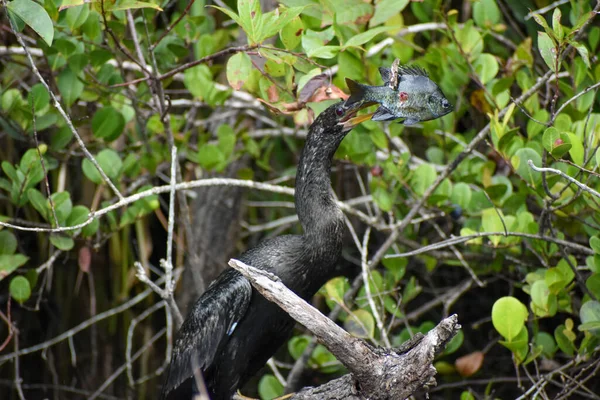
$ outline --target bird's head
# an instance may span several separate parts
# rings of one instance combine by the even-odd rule
[[[327,126],[331,129],[339,130],[343,133],[347,133],[358,124],[371,119],[372,114],[356,116],[356,113],[363,108],[367,107],[369,104],[359,102],[347,105],[342,101],[329,107],[320,114],[314,122],[313,125],[318,126]]]

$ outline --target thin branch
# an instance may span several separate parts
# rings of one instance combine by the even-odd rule
[[[425,253],[430,251],[448,247],[475,239],[490,236],[494,236],[511,237],[509,236],[521,237],[546,241],[569,247],[582,253],[588,255],[594,255],[593,251],[587,247],[560,239],[542,235],[531,234],[519,232],[479,232],[466,236],[452,237],[446,240],[426,246],[420,248],[409,252],[389,255],[385,256],[385,258],[400,258],[409,257]]]
[[[11,19],[9,18],[11,28],[18,42],[22,47],[29,62],[34,74],[47,91],[52,99],[54,105],[61,115],[69,128],[75,137],[80,147],[86,156],[99,172],[103,179],[118,197],[122,200],[123,196],[116,187],[87,148],[81,137],[75,128],[70,118],[66,112],[62,107],[58,99],[45,80],[39,71],[20,34],[15,30]]]
[[[131,308],[145,299],[152,293],[152,289],[146,289],[146,290],[124,303],[107,311],[100,313],[57,336],[44,342],[38,344],[12,353],[5,354],[0,356],[0,363],[5,361],[14,359],[16,357],[37,352],[48,348],[63,341],[89,327],[105,319],[109,318],[126,310]]]
[[[535,15],[541,15],[553,9],[569,2],[569,0],[558,0],[545,7],[543,7],[537,10],[529,12],[524,18],[525,22],[526,21],[530,19]]]
[[[558,175],[566,179],[577,186],[584,191],[589,193],[599,198],[600,198],[600,193],[586,185],[569,176],[563,172],[559,170],[552,168],[544,168],[535,166],[532,160],[528,160],[528,165],[534,170],[538,172],[550,172]]]

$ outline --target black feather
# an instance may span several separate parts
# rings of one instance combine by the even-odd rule
[[[258,371],[281,345],[291,336],[294,321],[276,305],[263,298],[236,270],[226,270],[198,300],[177,335],[172,360],[162,392],[162,398],[175,399],[190,399],[197,391],[194,376],[194,366],[201,371],[212,400],[229,400],[236,390]],[[296,181],[296,210],[304,231],[304,235],[287,235],[269,239],[242,254],[239,259],[245,263],[275,274],[292,290],[305,299],[309,299],[328,280],[336,275],[335,267],[341,253],[344,224],[343,217],[332,196],[329,174],[334,153],[350,128],[340,124],[339,103],[324,110],[310,127],[305,147],[300,158]]]

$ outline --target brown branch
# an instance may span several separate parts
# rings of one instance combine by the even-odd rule
[[[432,364],[435,355],[440,352],[460,328],[457,316],[453,315],[444,320],[424,336],[416,336],[400,349],[391,349],[375,348],[364,341],[349,334],[290,290],[277,278],[267,272],[252,267],[232,258],[228,264],[245,276],[258,291],[270,301],[274,302],[296,320],[312,332],[351,373],[318,388],[306,389],[292,396],[290,400],[326,399],[369,399],[373,400],[394,399],[404,399],[421,389],[435,384],[436,371]]]

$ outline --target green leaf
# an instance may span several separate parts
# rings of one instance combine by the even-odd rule
[[[377,187],[372,193],[373,199],[376,204],[382,211],[387,212],[391,211],[393,207],[394,203],[392,196],[385,187]]]
[[[301,42],[304,29],[302,19],[298,16],[296,16],[280,30],[280,38],[282,42],[287,50],[292,50],[296,48]]]
[[[121,157],[112,149],[103,149],[96,157],[97,162],[109,178],[113,179],[119,176],[122,165]],[[86,158],[82,162],[82,168],[84,173],[88,179],[97,184],[101,184],[103,181],[102,177],[91,161]]]
[[[482,228],[484,232],[504,232],[505,230],[501,217],[504,218],[502,211],[498,209],[493,208],[489,208],[482,211]],[[499,236],[491,236],[490,239],[494,246],[498,246],[503,237]]]
[[[75,226],[83,223],[88,220],[90,211],[86,206],[80,205],[76,205],[73,209],[66,222],[66,226]]]
[[[573,356],[575,352],[574,338],[572,339],[570,338],[575,336],[572,331],[567,329],[564,325],[559,325],[554,332],[554,337],[559,348],[566,354],[570,356]]]
[[[31,0],[13,0],[6,5],[8,10],[17,16],[37,33],[45,41],[48,46],[52,46],[54,31],[52,21],[44,8],[39,4]]]
[[[258,43],[262,33],[263,17],[259,0],[239,0],[237,5],[240,21],[241,19],[241,25],[248,37],[249,44]]]
[[[461,46],[464,52],[468,54],[470,60],[476,59],[481,53],[483,49],[483,39],[481,35],[473,25],[473,21],[469,21],[465,23],[462,29],[456,29],[456,39]]]
[[[552,358],[557,349],[557,346],[553,336],[546,332],[538,332],[534,338],[534,342],[536,346],[541,346],[543,354],[548,358]]]
[[[590,300],[583,304],[580,309],[580,314],[581,322],[583,323],[600,322],[600,302],[595,300]]]
[[[544,16],[539,14],[533,14],[533,17],[536,22],[545,29],[545,33],[549,34],[554,34],[552,28],[551,30]]]
[[[538,46],[540,54],[548,67],[553,71],[557,73],[557,64],[556,66],[557,58],[557,48],[554,42],[547,33],[543,32],[538,32]]]
[[[509,342],[516,338],[523,328],[528,317],[528,312],[526,307],[517,299],[510,296],[499,298],[494,304],[492,310],[492,321],[495,329]]]
[[[125,119],[122,113],[110,106],[108,107],[104,107],[95,112],[91,122],[92,130],[95,137],[103,139],[108,142],[110,142],[118,138],[124,130],[125,124]]]
[[[527,327],[523,326],[520,332],[515,336],[513,340],[509,341],[499,341],[500,345],[501,344],[513,352],[517,364],[520,364],[524,362],[526,358],[529,351],[528,334]]]
[[[558,7],[554,9],[552,21],[553,29],[554,32],[559,41],[563,39],[564,35],[564,31],[562,26],[560,22],[562,17],[562,13]]]
[[[600,254],[600,238],[597,236],[591,236],[589,240],[590,247],[593,249],[596,254]]]
[[[350,313],[348,317],[344,323],[344,327],[348,332],[354,336],[362,338],[373,338],[375,329],[375,322],[373,317],[370,312],[362,309],[358,309]]]
[[[588,50],[584,44],[575,41],[571,41],[570,44],[576,49],[583,60],[588,69],[592,68],[590,62],[589,58],[589,54]]]
[[[230,157],[234,150],[236,142],[236,134],[229,124],[221,124],[217,130],[218,143],[218,147],[225,157],[226,158]]]
[[[77,76],[70,68],[65,68],[59,75],[57,80],[57,84],[61,94],[63,102],[69,107],[79,98],[82,93],[84,88],[84,84],[79,80]]]
[[[0,233],[0,255],[10,255],[14,254],[17,248],[17,240],[13,233],[7,230],[2,230]]]
[[[64,235],[58,234],[52,234],[50,237],[50,241],[53,245],[59,249],[64,251],[68,251],[72,249],[74,246],[74,240],[70,237]]]
[[[326,283],[325,288],[327,295],[330,299],[334,301],[338,304],[343,304],[344,302],[343,300],[345,292],[347,288],[347,283],[345,279],[341,277],[337,277],[330,280]]]
[[[213,144],[205,144],[199,149],[198,154],[198,163],[204,168],[208,170],[212,169],[216,167],[225,161],[225,156],[217,146]]]
[[[70,142],[73,137],[73,134],[70,128],[65,126],[56,131],[52,136],[50,141],[50,145],[53,150],[61,150],[65,148]]]
[[[473,64],[476,72],[480,78],[482,84],[485,84],[492,80],[497,74],[499,70],[498,62],[494,56],[488,53],[482,53],[476,60]]]
[[[570,148],[569,153],[574,163],[579,164],[577,165],[584,166],[584,149],[583,144],[580,138],[575,134],[570,132],[566,132],[566,136],[567,134],[571,145],[571,150]]]
[[[245,82],[248,78],[252,69],[252,63],[250,57],[245,53],[241,52],[230,57],[227,63],[227,78],[230,86],[236,90],[240,90]]]
[[[284,391],[283,385],[278,381],[276,377],[270,374],[264,374],[260,380],[258,386],[258,391],[261,399],[266,400],[274,399],[278,397],[283,395]]]
[[[13,298],[20,303],[24,303],[27,299],[28,300],[31,294],[31,287],[29,281],[25,277],[21,276],[16,276],[11,280],[9,288],[10,293]]]
[[[6,277],[10,274],[15,270],[26,263],[30,258],[21,254],[16,254],[10,255],[2,254],[0,257],[0,281]]]
[[[477,26],[484,28],[490,28],[497,24],[501,23],[501,13],[496,0],[481,0],[473,3],[473,18]]]
[[[281,7],[276,11],[271,11],[263,16],[263,25],[261,34],[258,39],[260,43],[269,37],[273,36],[282,31],[285,26],[299,16],[301,12],[306,8],[304,7],[299,7],[287,8]]]
[[[593,273],[586,281],[586,286],[591,293],[597,298],[600,298],[600,273]]]
[[[437,173],[433,164],[425,163],[420,165],[415,169],[414,174],[411,179],[411,186],[415,193],[419,196],[423,195],[428,188],[433,184],[437,177]]]
[[[290,339],[287,345],[289,354],[296,360],[299,359],[304,352],[311,340],[308,336],[302,335],[300,336],[295,336]]]
[[[28,104],[31,109],[32,106],[37,115],[40,111],[44,110],[49,104],[49,94],[45,87],[41,83],[37,83],[39,84],[34,85],[29,92],[28,97]]]
[[[526,181],[535,187],[541,183],[541,174],[529,167],[528,160],[531,160],[537,167],[541,167],[541,156],[534,149],[526,147],[527,148],[522,148],[516,151],[515,155],[511,159],[511,163],[519,175]]]
[[[453,186],[451,198],[451,202],[458,205],[464,209],[468,207],[471,201],[472,195],[472,191],[468,184],[462,182],[458,182]]]
[[[397,282],[404,277],[408,263],[408,258],[385,258],[381,261],[384,266],[393,277],[395,282]]]
[[[406,7],[409,3],[409,0],[381,0],[376,3],[375,7],[375,11],[372,18],[370,19],[369,24],[370,27],[374,27],[383,23],[395,16],[400,14]]]
[[[41,192],[33,188],[27,189],[27,194],[28,198],[32,205],[45,220],[48,220],[48,213],[49,209],[47,207],[48,202],[46,197],[41,194]]]
[[[460,396],[460,400],[475,400],[475,398],[471,393],[467,391],[463,391]]]
[[[356,35],[351,38],[342,46],[342,50],[351,47],[358,47],[372,40],[377,35],[390,30],[397,28],[398,27],[390,27],[386,26],[384,27],[374,28],[362,33]]]
[[[122,11],[132,9],[136,9],[149,8],[161,11],[163,10],[158,5],[153,3],[134,0],[124,0],[114,3],[108,2],[109,6],[108,6],[106,11]]]
[[[51,197],[54,208],[58,222],[63,226],[72,211],[72,203],[69,192],[64,191],[52,194]],[[47,203],[48,215],[52,215],[50,200]],[[53,222],[53,218],[49,220]]]
[[[531,297],[533,304],[538,308],[534,310],[538,316],[552,316],[556,311],[556,299],[555,295],[551,294],[548,286],[545,280],[536,280],[531,287]]]
[[[86,3],[85,5],[77,6],[68,8],[66,15],[66,20],[70,30],[74,31],[84,24],[88,17],[90,13],[90,8]]]
[[[326,59],[330,59],[335,57],[338,53],[340,50],[340,46],[335,46],[327,45],[329,46],[324,46],[308,51],[307,54],[310,57]]]

